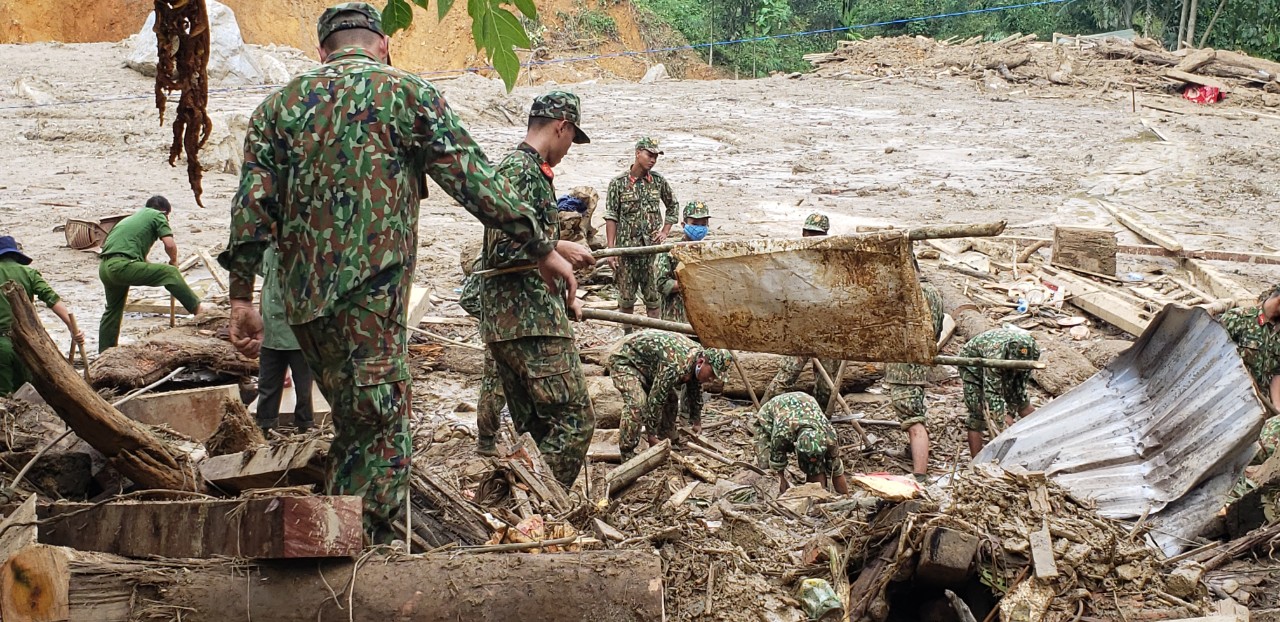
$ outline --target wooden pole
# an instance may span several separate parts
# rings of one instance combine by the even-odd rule
[[[832,399],[839,403],[847,415],[853,417],[853,411],[845,401],[839,390],[828,373],[823,366],[820,360],[816,358],[811,358],[812,362],[821,378],[820,379],[828,383],[832,388]],[[851,423],[861,438],[864,445],[869,445],[869,441],[866,432],[855,419]]]
[[[756,410],[759,411],[761,404],[745,371],[741,365],[735,352],[730,350],[731,359],[741,379]]]
[[[992,359],[959,357],[939,355],[934,358],[934,364],[959,366],[982,367],[1012,370],[1037,370],[1046,368],[1045,363],[1037,361]]]
[[[827,404],[825,405],[825,413],[828,419],[830,419],[835,409],[837,398],[840,394],[840,389],[842,386],[843,379],[847,364],[845,360],[840,360],[834,380],[834,385],[831,385],[831,394]]]
[[[90,382],[89,364],[85,347],[83,343],[76,340],[76,336],[79,332],[78,326],[75,317],[73,313],[68,313],[68,317],[72,334],[71,347],[71,353],[69,356],[69,362],[74,362],[74,354],[78,349],[83,367],[83,376],[86,382]]]
[[[203,491],[204,485],[187,456],[155,436],[145,427],[126,417],[109,404],[75,373],[45,330],[24,290],[16,283],[8,283],[0,287],[13,312],[13,323],[10,333],[18,357],[30,372],[32,385],[53,410],[84,440],[104,455],[117,470],[143,488]]]
[[[696,332],[690,324],[667,321],[638,315],[605,310],[584,308],[582,312],[583,319],[606,321],[631,325],[643,328],[649,328],[697,336]]]
[[[919,241],[923,240],[974,237],[991,237],[1001,235],[1007,226],[1005,221],[975,224],[927,226],[908,229],[908,238],[913,241]]]
[[[176,301],[175,297],[171,295],[170,297],[169,314],[169,325],[171,328],[176,326]]]

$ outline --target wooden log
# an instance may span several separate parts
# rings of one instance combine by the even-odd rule
[[[1164,74],[1165,77],[1181,82],[1217,88],[1224,94],[1231,92],[1233,90],[1225,83],[1215,79],[1175,69],[1169,69]]]
[[[1280,80],[1280,62],[1263,59],[1232,51],[1218,50],[1215,55],[1214,62],[1230,66],[1241,67],[1258,73],[1259,76],[1263,76],[1272,81]]]
[[[583,308],[582,313],[583,319],[605,321],[634,326],[692,335],[696,336],[696,332],[690,324],[667,321],[648,317],[647,316],[599,309]]]
[[[790,357],[766,353],[736,352],[735,355],[752,386],[759,392],[757,397],[765,399],[762,393],[776,374],[782,362]],[[848,362],[841,384],[842,393],[853,393],[863,391],[883,377],[883,363]],[[751,399],[746,387],[738,374],[730,374],[719,387],[712,386],[707,389],[713,393],[718,392],[725,397],[744,400]],[[806,365],[792,390],[813,393],[816,379],[812,365]]]
[[[99,505],[80,503],[60,503],[41,506],[38,511],[43,524],[39,532],[40,543],[133,557],[211,558],[217,556],[264,559],[351,557],[359,554],[364,546],[361,516],[362,499],[355,496],[269,496],[232,500],[200,500],[124,502]]]
[[[1161,51],[1140,49],[1136,47],[1131,47],[1104,41],[1098,43],[1096,48],[1099,54],[1109,57],[1130,59],[1153,65],[1175,66],[1183,59],[1172,53]]]
[[[611,471],[606,475],[605,480],[609,497],[615,496],[644,475],[654,470],[666,462],[669,458],[671,444],[669,440],[665,440],[634,456],[629,460]]]
[[[150,336],[138,343],[114,347],[98,355],[91,367],[94,388],[132,389],[145,386],[165,376],[178,367],[193,369],[206,369],[232,376],[250,376],[258,374],[258,360],[244,357],[228,342],[209,336],[201,335],[196,328],[184,326],[166,330]]]
[[[352,560],[284,561],[265,564],[206,560],[140,560],[38,544],[23,550],[0,570],[13,587],[0,594],[0,614],[7,621],[127,622],[142,619],[177,619],[178,611],[185,622],[224,622],[228,620],[258,620],[280,622],[404,621],[409,622],[491,622],[519,619],[525,622],[579,621],[640,622],[663,619],[663,578],[661,558],[651,552],[622,550],[566,554],[504,554],[440,555]]]
[[[1204,48],[1195,50],[1185,56],[1174,68],[1177,72],[1195,72],[1215,59],[1216,53],[1214,49],[1210,48]]]
[[[1114,232],[1105,228],[1065,226],[1055,226],[1054,232],[1052,264],[1109,275],[1116,275],[1116,258],[1118,246]]]
[[[0,523],[0,564],[26,547],[36,544],[38,540],[37,519],[37,495],[32,494],[14,510],[8,513]]]
[[[908,233],[908,238],[913,241],[956,238],[998,236],[1005,230],[1007,223],[1003,221],[989,223],[952,225],[935,225],[909,228]]]
[[[17,283],[5,283],[2,290],[13,311],[13,324],[10,333],[17,354],[30,373],[32,384],[53,410],[86,442],[103,454],[114,467],[140,487],[194,491],[204,491],[204,486],[186,455],[161,440],[144,427],[124,416],[93,391],[67,362],[44,329],[31,302]]]
[[[324,482],[325,464],[329,443],[317,440],[300,441],[284,443],[268,447],[262,447],[243,452],[210,457],[200,465],[200,475],[214,488],[227,492],[240,492],[248,489],[300,485],[316,484]]]

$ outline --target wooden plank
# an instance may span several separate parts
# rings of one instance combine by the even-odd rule
[[[296,384],[282,389],[281,398],[278,411],[280,425],[297,425],[294,417],[297,403]],[[317,427],[321,427],[328,423],[331,412],[331,406],[323,394],[317,382],[312,382],[312,403],[313,425]],[[248,407],[249,413],[256,417],[260,398],[258,396]]]
[[[70,618],[69,578],[70,574],[68,560],[47,547],[32,546],[24,549],[11,556],[0,569],[0,594],[4,595],[0,603],[0,619],[17,622],[59,622]],[[36,577],[49,577],[48,581],[32,580]]]
[[[124,311],[130,313],[137,313],[163,315],[168,316],[170,311],[170,302],[168,294],[161,288],[146,288],[163,294],[164,298],[139,297],[131,298],[126,302]],[[198,298],[204,299],[208,292],[208,283],[194,282],[189,285]],[[140,288],[134,287],[132,291],[136,291]]]
[[[1193,259],[1182,259],[1180,263],[1182,268],[1191,274],[1199,287],[1221,300],[1229,301],[1239,306],[1250,306],[1256,304],[1257,296],[1253,294],[1220,271],[1199,260]]]
[[[205,249],[198,249],[197,252],[202,262],[214,280],[224,293],[229,291],[226,279],[222,276],[220,266],[213,260]]]
[[[406,325],[414,327],[418,326],[426,314],[433,306],[429,299],[430,289],[414,284],[411,288],[409,301],[406,307]]]
[[[537,444],[527,432],[517,440],[517,453],[507,463],[520,480],[526,484],[543,501],[559,512],[564,512],[573,506],[567,494],[543,458]],[[526,468],[520,457],[521,453],[528,458],[532,468]]]
[[[24,548],[37,542],[37,527],[34,523],[37,519],[36,505],[37,495],[32,494],[0,523],[0,564]]]
[[[1058,576],[1058,570],[1055,561],[1051,535],[1047,524],[1040,530],[1029,534],[1030,549],[1036,577],[1040,579],[1050,579]]]
[[[608,473],[605,478],[606,486],[610,497],[615,496],[645,474],[657,468],[666,462],[669,457],[671,444],[669,439],[663,441],[647,449]]]
[[[78,503],[49,504],[38,509],[44,524],[39,535],[40,543],[133,557],[207,558],[224,557],[272,559],[348,557],[361,553],[363,544],[362,499],[355,496],[282,496],[227,500],[199,500],[126,502],[97,505]]]
[[[1181,82],[1217,88],[1223,94],[1229,93],[1232,89],[1225,83],[1216,79],[1202,76],[1175,69],[1169,69],[1164,74],[1165,77]]]
[[[1141,237],[1150,241],[1170,251],[1179,252],[1183,250],[1183,246],[1178,242],[1168,235],[1160,231],[1155,227],[1144,224],[1134,214],[1119,206],[1103,200],[1095,199],[1099,205],[1121,224]]]
[[[1056,287],[1062,288],[1070,298],[1069,302],[1088,313],[1133,335],[1140,335],[1152,318],[1151,314],[1126,300],[1123,295],[1109,287],[1051,268],[1042,268],[1042,277],[1044,281]]]
[[[202,443],[209,439],[221,424],[225,414],[224,400],[229,399],[239,402],[240,398],[239,385],[231,384],[144,395],[118,406],[121,413],[133,420],[153,426],[164,426]]]
[[[1116,258],[1118,246],[1114,232],[1107,228],[1064,226],[1055,226],[1053,243],[1052,264],[1112,276],[1116,275]]]
[[[200,466],[200,473],[213,487],[229,492],[238,492],[249,489],[296,485],[317,484],[324,481],[325,461],[329,445],[324,441],[310,440],[259,448],[249,451],[207,458]]]

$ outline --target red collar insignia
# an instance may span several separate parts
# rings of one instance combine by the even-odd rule
[[[554,172],[551,166],[545,162],[541,162],[540,169],[542,174],[550,180],[554,180]]]

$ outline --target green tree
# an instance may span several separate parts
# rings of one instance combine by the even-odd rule
[[[531,42],[523,25],[514,13],[503,7],[511,4],[528,20],[536,19],[537,11],[533,0],[467,0],[467,10],[472,22],[472,34],[476,47],[494,67],[509,91],[514,87],[520,70],[520,64],[515,52],[516,48],[530,49]],[[385,32],[390,35],[411,25],[414,18],[413,4],[425,10],[429,9],[430,0],[388,0],[382,16]],[[455,0],[436,0],[438,19],[443,19],[453,7]]]

